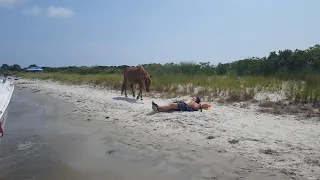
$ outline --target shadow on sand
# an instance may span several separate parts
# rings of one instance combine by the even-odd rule
[[[182,111],[175,110],[171,110],[171,111],[162,112],[158,112],[152,111],[151,112],[146,115],[149,116],[153,115],[157,113],[182,113]]]
[[[131,103],[139,103],[136,101],[138,100],[134,98],[132,99],[133,98],[121,97],[114,97],[111,99],[116,100],[120,100],[125,101]]]
[[[146,115],[148,116],[153,115],[157,113],[153,111],[151,111],[151,112]]]

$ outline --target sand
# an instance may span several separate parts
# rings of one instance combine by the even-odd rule
[[[257,163],[266,168],[280,171],[285,174],[297,179],[320,179],[320,122],[319,118],[303,118],[291,115],[273,115],[265,113],[258,113],[256,104],[249,104],[243,107],[242,103],[236,103],[228,105],[220,105],[209,102],[212,106],[211,109],[198,112],[153,113],[151,106],[152,100],[160,105],[171,101],[174,99],[165,99],[144,97],[144,100],[136,100],[132,97],[130,92],[128,92],[128,99],[121,95],[119,91],[115,91],[104,89],[100,89],[82,85],[76,86],[67,85],[51,81],[33,80],[18,80],[20,84],[16,84],[16,88],[27,88],[31,89],[36,93],[41,93],[61,99],[65,101],[74,103],[77,107],[74,111],[74,116],[77,116],[89,123],[93,121],[116,124],[120,127],[132,131],[132,139],[137,139],[138,144],[143,144],[142,136],[147,136],[155,141],[164,141],[169,143],[178,141],[185,142],[205,151],[217,152],[223,156],[230,159],[234,159],[238,157],[244,158]],[[164,147],[151,144],[155,149]]]

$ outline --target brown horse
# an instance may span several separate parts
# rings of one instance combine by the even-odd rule
[[[127,94],[126,89],[127,83],[130,84],[131,89],[133,94],[133,97],[135,97],[135,94],[133,89],[133,85],[135,84],[139,84],[140,91],[137,97],[137,100],[141,95],[141,100],[143,100],[142,97],[142,89],[144,85],[148,93],[150,91],[151,77],[148,73],[143,67],[143,66],[140,65],[136,67],[127,67],[124,71],[124,79],[123,81],[121,94],[123,94],[123,91],[125,91],[125,97],[127,97]]]

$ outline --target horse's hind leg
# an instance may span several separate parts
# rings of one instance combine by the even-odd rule
[[[132,91],[133,97],[135,97],[135,93],[133,88],[133,84],[130,84],[131,89]]]
[[[125,97],[127,97],[126,89],[127,83],[127,82],[126,78],[124,78],[122,86],[122,90],[121,93],[122,95],[124,90],[125,92]]]
[[[125,97],[127,97],[126,86],[124,90],[125,92]]]

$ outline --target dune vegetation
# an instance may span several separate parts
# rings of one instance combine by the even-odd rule
[[[224,102],[247,101],[252,100],[255,95],[262,92],[271,93],[276,93],[284,97],[286,100],[295,104],[302,104],[306,103],[313,104],[319,104],[320,100],[320,45],[316,45],[305,50],[285,50],[276,52],[272,52],[266,57],[259,58],[254,57],[223,64],[212,65],[208,62],[192,63],[187,62],[160,64],[155,63],[149,64],[143,64],[144,68],[153,76],[151,87],[152,92],[160,92],[164,95],[171,97],[179,95],[200,95],[211,100],[216,99],[223,100]],[[53,67],[42,67],[45,72],[34,73],[26,72],[17,64],[10,66],[5,64],[0,68],[0,73],[15,74],[22,78],[35,79],[49,79],[65,83],[76,84],[87,84],[115,89],[120,91],[123,79],[122,73],[126,65],[118,66],[97,66],[87,67],[83,66]],[[31,64],[29,67],[36,66]],[[130,90],[127,94],[130,95]]]

